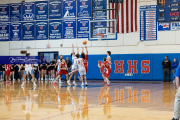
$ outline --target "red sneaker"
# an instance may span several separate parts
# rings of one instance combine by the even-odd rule
[[[106,81],[105,81],[101,84],[106,84],[108,82]]]

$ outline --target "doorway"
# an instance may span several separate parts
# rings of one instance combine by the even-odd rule
[[[46,61],[52,60],[51,59],[52,57],[54,61],[55,58],[56,60],[58,56],[58,52],[38,52],[38,56],[40,56],[46,59]]]

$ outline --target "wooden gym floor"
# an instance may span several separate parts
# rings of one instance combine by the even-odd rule
[[[25,86],[21,88],[20,86],[22,82],[15,81],[8,85],[6,85],[4,81],[0,83],[0,120],[170,120],[173,116],[175,92],[175,85],[171,83],[155,82],[112,82],[110,87],[105,87],[99,82],[92,81],[88,83],[90,86],[81,88],[79,81],[78,86],[74,87],[67,87],[65,81],[60,87],[58,83],[54,86],[52,82],[37,82],[37,87],[33,89],[33,85],[31,81],[27,81]]]

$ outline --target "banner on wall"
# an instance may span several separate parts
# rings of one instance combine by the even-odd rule
[[[91,19],[78,19],[77,22],[77,38],[88,38],[89,32],[89,20]]]
[[[91,0],[78,0],[77,3],[77,17],[91,17]]]
[[[49,19],[58,19],[62,18],[62,0],[50,0],[49,3]]]
[[[48,38],[48,21],[43,21],[39,22],[36,22],[36,40],[47,40]]]
[[[62,39],[62,20],[52,20],[54,21],[49,21],[49,39]]]
[[[23,21],[33,21],[35,16],[34,13],[34,2],[24,2],[23,5]]]
[[[145,6],[140,6],[140,39],[141,41],[150,40],[157,40],[157,19],[156,15],[157,17],[156,11],[157,13],[157,6],[155,5],[147,5]]]
[[[38,1],[36,2],[35,3],[35,15],[36,13],[35,18],[37,20],[44,20],[48,19],[48,1]]]
[[[21,39],[21,33],[22,35],[21,30],[22,27],[20,22],[16,23],[11,23],[10,28],[10,41],[20,41]]]
[[[166,22],[164,23],[163,21],[162,23],[158,23],[158,31],[176,31],[180,30],[180,22]]]
[[[9,4],[0,4],[0,22],[8,22],[9,20]]]
[[[66,18],[75,18],[76,16],[76,0],[63,0],[63,17]]]
[[[76,38],[76,19],[64,19],[63,22],[63,39],[72,39]]]
[[[0,41],[9,41],[9,23],[0,23]]]
[[[93,4],[94,4],[93,7],[94,11],[95,10],[108,9],[107,8],[107,1],[105,0],[95,0]],[[107,11],[96,11],[96,17],[102,17],[107,16]],[[93,16],[95,16],[95,11],[93,12]],[[97,4],[97,8],[96,6]]]
[[[22,17],[21,13],[22,5],[21,3],[12,3],[10,6],[10,18],[11,22],[17,21],[21,21],[21,15]]]
[[[27,22],[23,23],[23,40],[34,40],[35,38],[34,34],[35,28],[34,30],[35,23],[33,22]]]

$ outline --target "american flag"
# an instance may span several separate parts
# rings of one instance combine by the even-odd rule
[[[112,9],[115,8],[115,3],[116,5],[116,10],[117,8],[116,13],[117,11],[116,15],[118,14],[118,10],[119,10],[119,14],[117,26],[117,33],[128,33],[137,31],[137,0],[123,0],[123,3],[117,3],[114,2],[115,0],[109,2],[108,9]],[[108,19],[115,19],[115,10],[108,10],[107,15],[108,15]],[[115,24],[114,22],[109,22],[109,26],[111,27],[116,25]],[[109,31],[110,33],[114,33],[114,29],[113,28],[109,28]],[[120,4],[120,6],[118,5]]]

